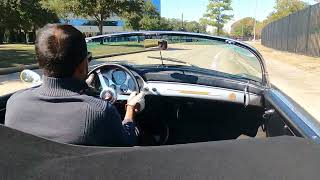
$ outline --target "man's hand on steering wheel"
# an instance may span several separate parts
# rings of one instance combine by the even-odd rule
[[[140,92],[139,94],[136,92],[132,92],[129,97],[127,101],[126,107],[130,106],[134,108],[135,112],[139,112],[143,111],[143,110],[145,107],[145,100],[144,98],[145,94],[144,92]]]
[[[145,102],[144,98],[145,94],[142,92],[138,94],[136,93],[138,92],[132,92],[129,97],[127,101],[126,108],[126,113],[123,121],[121,122],[124,124],[129,122],[133,122],[134,117],[137,112],[141,112],[144,108],[145,106]]]

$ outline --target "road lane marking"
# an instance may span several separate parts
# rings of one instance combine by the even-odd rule
[[[213,70],[217,70],[218,66],[218,63],[219,57],[223,52],[223,50],[222,50],[215,55],[211,65],[211,67]]]

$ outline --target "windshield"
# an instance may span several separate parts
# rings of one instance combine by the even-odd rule
[[[94,63],[109,62],[123,63],[141,65],[153,64],[156,65],[184,65],[199,69],[199,68],[211,71],[218,71],[223,73],[241,78],[246,78],[261,82],[262,77],[262,73],[259,60],[253,53],[246,49],[223,41],[214,40],[204,37],[196,37],[189,35],[176,35],[150,36],[124,35],[126,36],[87,38],[87,48],[92,52],[94,57],[97,57]]]

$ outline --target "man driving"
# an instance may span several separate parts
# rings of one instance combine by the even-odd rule
[[[5,125],[25,132],[60,142],[65,143],[84,145],[107,146],[134,146],[136,141],[135,126],[133,120],[140,102],[144,102],[143,94],[132,93],[127,101],[125,119],[121,122],[120,116],[115,107],[108,102],[88,95],[86,93],[88,86],[86,82],[88,71],[88,64],[91,57],[87,50],[86,42],[82,33],[71,25],[67,25],[49,24],[38,31],[35,47],[36,53],[36,58],[40,67],[43,71],[43,82],[41,86],[37,88],[33,88],[16,93],[8,100],[5,121]]]

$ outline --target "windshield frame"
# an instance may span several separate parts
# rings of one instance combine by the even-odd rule
[[[196,33],[185,32],[175,31],[139,31],[137,32],[126,32],[110,34],[101,35],[89,37],[85,38],[85,39],[87,43],[93,40],[93,39],[104,38],[108,38],[126,36],[163,36],[167,35],[174,36],[189,36],[195,38],[206,38],[204,39],[219,41],[223,43],[237,46],[241,48],[243,48],[250,51],[259,61],[261,69],[262,76],[262,80],[261,85],[267,88],[271,88],[270,84],[268,74],[266,67],[265,62],[262,56],[258,51],[258,50],[251,46],[243,42],[224,37],[214,36],[206,34]],[[100,57],[95,57],[93,58],[97,59]]]

